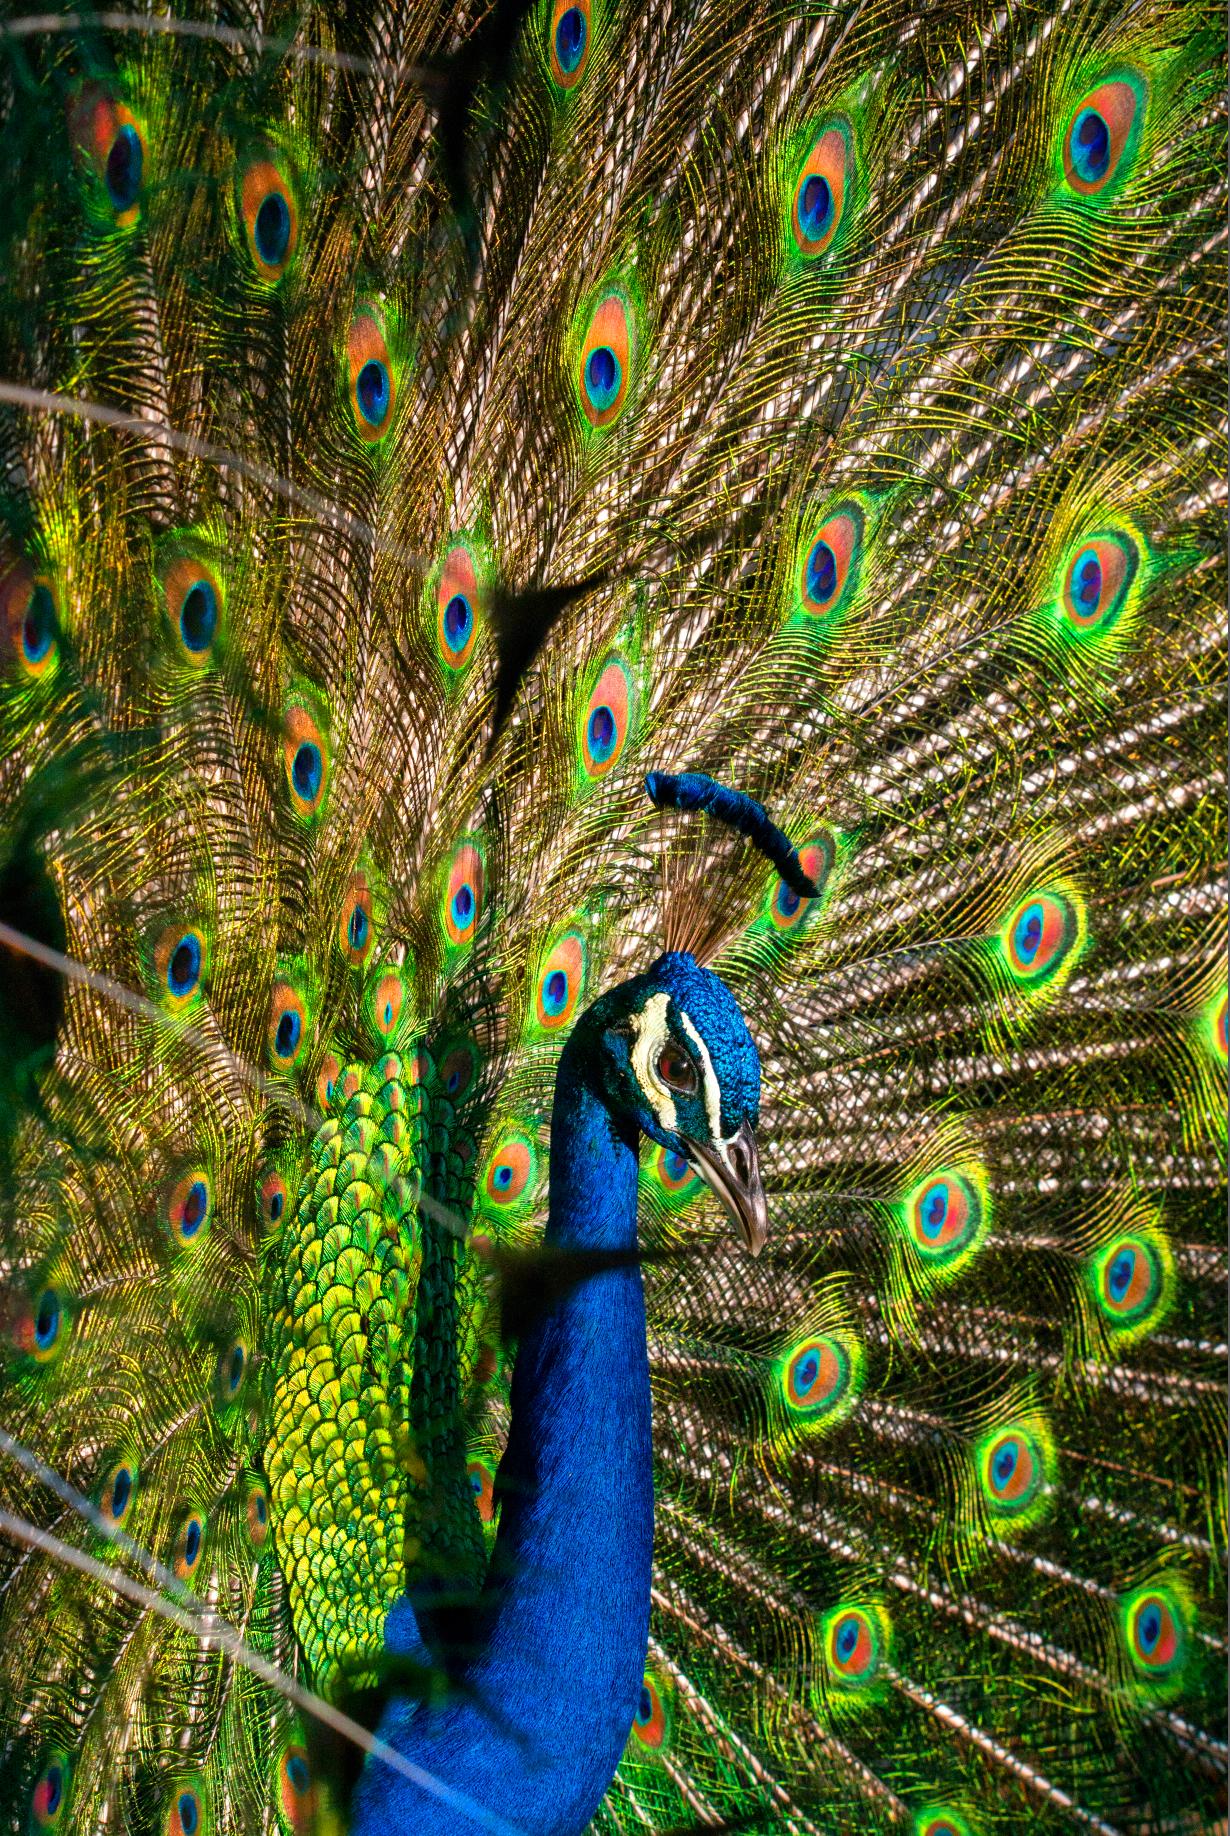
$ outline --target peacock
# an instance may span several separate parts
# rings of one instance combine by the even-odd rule
[[[1193,0],[310,0],[205,0],[96,13],[55,4],[0,21],[0,1826],[15,1836],[452,1836],[452,1832],[1187,1836],[1225,1830],[1225,64],[1219,22]]]

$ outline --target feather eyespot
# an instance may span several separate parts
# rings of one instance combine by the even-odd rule
[[[407,1000],[407,985],[404,973],[396,969],[387,969],[380,972],[370,984],[366,999],[368,1013],[377,1036],[383,1041],[390,1042],[397,1036]]]
[[[864,520],[861,510],[853,503],[831,514],[805,545],[799,581],[799,601],[802,612],[813,620],[834,624],[848,607],[857,583],[862,550]]]
[[[205,1541],[205,1519],[200,1513],[193,1511],[184,1518],[178,1531],[172,1553],[172,1571],[180,1581],[189,1581],[199,1568],[204,1551]]]
[[[292,807],[296,815],[308,821],[322,809],[327,789],[330,766],[329,749],[321,729],[305,708],[299,705],[291,705],[285,712],[283,720],[283,750],[286,775]]]
[[[347,359],[350,400],[356,431],[365,442],[373,444],[383,438],[392,425],[397,395],[396,373],[383,328],[374,308],[368,307],[356,312],[347,337]]]
[[[187,662],[198,668],[209,663],[219,631],[222,601],[221,587],[213,571],[197,558],[184,554],[175,556],[161,572],[161,583],[167,620],[178,652]]]
[[[573,88],[583,75],[589,59],[592,25],[590,0],[553,0],[550,23],[549,42],[551,74],[557,85],[566,90]]]
[[[1139,557],[1135,545],[1120,534],[1105,534],[1089,538],[1077,550],[1066,570],[1061,598],[1062,608],[1070,626],[1079,636],[1109,632],[1122,611],[1139,565]]]
[[[270,1510],[267,1490],[261,1482],[255,1482],[249,1486],[245,1501],[245,1518],[249,1539],[255,1548],[262,1548],[268,1540],[270,1528]]]
[[[454,853],[445,895],[443,922],[446,935],[453,945],[460,946],[471,942],[482,909],[484,890],[484,865],[482,855],[472,842],[462,842]]]
[[[136,1473],[129,1461],[122,1461],[111,1469],[104,1482],[99,1498],[99,1513],[105,1525],[110,1528],[120,1528],[130,1511],[136,1491]]]
[[[481,1520],[485,1524],[492,1523],[495,1515],[494,1474],[485,1461],[471,1460],[467,1467],[468,1478]]]
[[[287,271],[296,251],[299,235],[299,215],[294,190],[288,178],[272,158],[261,158],[250,163],[241,175],[239,187],[241,211],[249,253],[259,278],[269,284],[278,282]]]
[[[212,1202],[211,1180],[204,1170],[186,1172],[171,1188],[167,1203],[167,1218],[173,1239],[185,1246],[195,1245],[206,1235],[211,1222]]]
[[[537,1156],[530,1142],[524,1136],[514,1135],[506,1139],[497,1147],[488,1164],[484,1182],[484,1193],[490,1203],[501,1208],[513,1207],[531,1191],[537,1170]]]
[[[799,860],[803,871],[818,889],[818,895],[815,899],[801,897],[782,879],[776,879],[773,883],[768,906],[768,917],[773,928],[784,935],[798,932],[821,909],[828,882],[836,862],[837,849],[835,838],[828,831],[820,831],[798,849]]]
[[[242,1391],[249,1358],[248,1348],[243,1338],[237,1338],[219,1353],[215,1379],[215,1393],[221,1405],[225,1408],[238,1399]]]
[[[52,1832],[61,1828],[68,1804],[71,1773],[67,1756],[57,1752],[45,1761],[34,1785],[30,1800],[30,1826],[33,1832]]]
[[[840,231],[845,214],[847,194],[852,178],[853,154],[850,130],[843,125],[832,125],[824,130],[815,141],[800,172],[795,186],[791,219],[792,232],[798,252],[808,259],[821,255],[832,246]]]
[[[288,982],[277,982],[272,990],[269,1016],[266,1029],[266,1041],[269,1060],[275,1071],[289,1071],[298,1063],[306,1046],[308,1034],[308,1010],[303,998]]]
[[[341,1062],[335,1053],[327,1052],[323,1058],[317,1074],[315,1090],[317,1106],[322,1110],[327,1110],[333,1102],[342,1071]]]
[[[154,946],[154,964],[158,990],[164,1006],[172,1013],[181,1013],[191,1006],[200,993],[207,964],[207,944],[203,932],[195,926],[172,925],[162,931]]]
[[[831,1678],[839,1687],[859,1689],[875,1680],[883,1659],[883,1632],[875,1616],[859,1607],[838,1607],[825,1619],[825,1654]]]
[[[782,1382],[784,1398],[789,1412],[813,1417],[828,1414],[846,1398],[850,1390],[852,1378],[851,1361],[845,1348],[838,1339],[826,1336],[811,1336],[788,1353],[783,1366]]]
[[[316,1808],[316,1794],[310,1763],[306,1749],[301,1742],[295,1741],[286,1747],[281,1756],[278,1771],[278,1789],[281,1808],[294,1836],[304,1836],[313,1826]]]
[[[1145,1336],[1158,1323],[1168,1307],[1172,1263],[1161,1238],[1141,1232],[1116,1237],[1093,1258],[1092,1269],[1094,1291],[1100,1310],[1109,1326],[1125,1341]]]
[[[275,1228],[280,1225],[286,1210],[288,1199],[286,1183],[281,1174],[275,1172],[267,1175],[261,1182],[260,1191],[260,1209],[262,1220],[268,1227]]]
[[[586,704],[581,723],[581,751],[583,767],[591,778],[602,778],[617,764],[628,738],[633,697],[632,679],[625,665],[619,659],[611,659],[604,666]]]
[[[632,1725],[632,1735],[641,1746],[657,1754],[668,1748],[671,1729],[668,1700],[658,1679],[653,1674],[646,1674],[643,1680]]]
[[[439,1067],[439,1080],[450,1100],[456,1102],[467,1094],[476,1078],[480,1063],[479,1056],[474,1046],[467,1041],[451,1046],[442,1056]]]
[[[909,1242],[927,1269],[936,1277],[943,1280],[958,1272],[979,1246],[989,1221],[989,1205],[982,1176],[946,1169],[935,1172],[915,1187],[905,1200],[904,1215]]]
[[[1001,943],[1009,971],[1015,980],[1025,987],[1034,988],[1061,980],[1074,965],[1084,938],[1084,907],[1073,893],[1040,891],[1027,897],[1010,914],[1001,934]]]
[[[581,345],[576,374],[581,409],[590,426],[595,429],[607,428],[617,420],[626,402],[634,352],[632,320],[627,303],[619,292],[609,292],[599,302],[592,313],[587,331]]]
[[[49,1285],[35,1295],[34,1299],[23,1308],[18,1317],[15,1330],[15,1338],[18,1348],[38,1364],[47,1364],[57,1356],[63,1347],[67,1322],[67,1314],[59,1290]]]
[[[1069,120],[1063,143],[1063,165],[1066,181],[1073,192],[1086,199],[1098,196],[1127,169],[1138,145],[1146,92],[1138,80],[1123,78],[1103,82],[1079,101]]]
[[[651,1165],[656,1181],[667,1196],[673,1199],[693,1196],[701,1190],[703,1182],[686,1157],[662,1146],[654,1148]]]
[[[145,173],[147,148],[143,128],[125,105],[91,87],[84,92],[72,111],[72,138],[99,180],[106,205],[118,226],[128,228],[138,220]]]
[[[53,669],[59,656],[59,627],[55,596],[49,582],[37,576],[25,562],[18,562],[0,580],[0,630],[3,634],[6,649],[17,671],[33,682],[45,678]]]
[[[915,1836],[971,1836],[971,1831],[966,1821],[950,1811],[941,1809],[921,1813],[915,1822]]]
[[[982,1452],[980,1470],[984,1494],[993,1511],[1006,1516],[1016,1516],[1025,1513],[1037,1501],[1046,1479],[1043,1451],[1036,1438],[1024,1427],[1012,1426],[989,1437]]]
[[[574,931],[565,934],[551,949],[538,974],[535,995],[535,1011],[538,1025],[548,1031],[558,1031],[570,1023],[584,986],[587,963],[586,942],[580,932]]]
[[[473,653],[478,627],[479,590],[473,557],[467,547],[458,543],[449,552],[445,560],[436,589],[437,619],[437,638],[442,660],[452,670],[459,671],[467,665]]]
[[[1140,1590],[1128,1600],[1124,1614],[1124,1626],[1129,1656],[1139,1672],[1152,1676],[1161,1676],[1179,1669],[1186,1654],[1186,1630],[1178,1601],[1167,1588],[1159,1586]]]
[[[353,967],[362,967],[373,943],[372,913],[372,894],[365,876],[357,872],[349,882],[338,926],[338,943],[344,957]]]

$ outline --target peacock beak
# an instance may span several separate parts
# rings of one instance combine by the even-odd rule
[[[750,1123],[745,1121],[736,1134],[727,1141],[709,1143],[689,1138],[685,1140],[688,1158],[726,1207],[749,1253],[757,1257],[767,1237],[767,1203],[759,1168],[756,1142]]]

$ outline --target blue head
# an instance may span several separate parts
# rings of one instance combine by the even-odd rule
[[[734,997],[720,979],[685,953],[664,954],[647,972],[617,987],[594,1004],[579,1026],[590,1076],[595,1076],[610,1113],[630,1122],[666,1149],[687,1159],[721,1198],[752,1255],[760,1252],[767,1230],[765,1197],[759,1173],[754,1133],[760,1102],[760,1069],[757,1051]]]

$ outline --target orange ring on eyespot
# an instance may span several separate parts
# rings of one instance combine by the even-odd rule
[[[481,602],[473,557],[464,544],[453,545],[446,556],[436,589],[437,621],[437,638],[442,659],[452,670],[462,670],[470,660],[476,640]]]
[[[144,131],[128,107],[90,85],[77,99],[70,109],[70,134],[79,152],[85,155],[101,185],[118,226],[129,228],[139,219],[147,146]]]
[[[981,1221],[981,1207],[976,1189],[957,1173],[939,1173],[925,1183],[913,1198],[910,1208],[910,1226],[914,1247],[925,1258],[947,1259],[965,1247],[977,1232]]]
[[[667,1731],[666,1711],[658,1684],[652,1676],[646,1675],[643,1680],[640,1696],[632,1727],[632,1733],[641,1744],[655,1751],[661,1750],[665,1742]]]
[[[1066,901],[1050,893],[1041,892],[1028,896],[1010,915],[1003,934],[1009,965],[1015,975],[1024,982],[1036,982],[1056,969],[1078,935],[1076,914]]]
[[[285,1180],[280,1173],[274,1172],[265,1176],[260,1185],[260,1205],[262,1220],[268,1227],[275,1228],[280,1224],[287,1211],[289,1196]]]
[[[576,383],[581,408],[592,428],[603,428],[612,424],[621,414],[628,392],[633,351],[632,331],[627,303],[618,292],[607,293],[594,309],[581,349],[576,375]]]
[[[866,1612],[852,1607],[838,1610],[828,1627],[826,1643],[828,1662],[837,1676],[847,1683],[861,1684],[869,1681],[877,1668],[880,1654],[880,1638],[872,1620]]]
[[[203,668],[210,662],[220,627],[223,602],[222,590],[215,572],[198,558],[185,554],[177,555],[161,569],[159,576],[167,622],[179,655],[195,668]]]
[[[847,506],[830,515],[805,544],[799,576],[800,605],[804,613],[817,620],[829,620],[840,610],[852,584],[852,572],[860,558],[863,526],[862,513],[854,506]]]
[[[1062,604],[1065,615],[1078,632],[1087,633],[1113,623],[1139,565],[1134,545],[1121,536],[1106,534],[1092,537],[1080,544],[1066,571],[1062,593]]]
[[[1082,197],[1092,197],[1101,192],[1115,176],[1138,122],[1137,118],[1142,99],[1129,82],[1112,80],[1101,84],[1085,96],[1072,112],[1064,135],[1063,154],[1065,177],[1072,190]]]
[[[366,443],[373,444],[384,438],[393,424],[397,397],[397,377],[385,334],[374,307],[365,307],[356,310],[347,338],[347,363],[350,403],[356,432]]]
[[[199,1568],[205,1545],[205,1517],[196,1511],[189,1513],[183,1521],[177,1534],[172,1556],[172,1569],[177,1578],[184,1581],[190,1580]]]
[[[605,664],[589,697],[581,724],[581,750],[584,769],[591,778],[602,778],[618,763],[629,734],[633,697],[632,679],[628,670],[621,660],[614,658]]]
[[[370,951],[373,940],[372,917],[372,894],[365,875],[357,871],[349,881],[338,926],[338,945],[345,959],[354,967],[361,967]]]
[[[850,129],[832,124],[815,141],[796,182],[791,215],[791,228],[799,253],[808,258],[815,258],[830,247],[842,223],[853,155]]]
[[[553,0],[548,39],[549,57],[552,78],[561,89],[570,90],[582,79],[589,60],[592,32],[591,0]]]
[[[163,1006],[171,1013],[182,1012],[192,1005],[200,995],[208,968],[208,945],[202,929],[192,925],[175,924],[164,929],[155,943],[153,955],[158,994]]]
[[[784,1390],[787,1403],[792,1408],[811,1415],[827,1412],[845,1396],[850,1383],[850,1359],[838,1340],[818,1335],[807,1339],[789,1354],[784,1370]]]
[[[111,1527],[119,1527],[128,1515],[137,1490],[137,1471],[132,1461],[122,1459],[113,1466],[105,1479],[99,1495],[98,1511]]]
[[[515,1204],[527,1190],[535,1171],[535,1157],[529,1143],[521,1137],[513,1136],[502,1143],[494,1152],[488,1164],[484,1184],[485,1195],[490,1202],[498,1206]]]
[[[474,1494],[480,1518],[484,1524],[490,1524],[495,1517],[494,1476],[489,1466],[482,1460],[471,1460],[467,1466],[467,1472],[472,1490]]]
[[[59,657],[59,624],[54,590],[49,580],[36,574],[25,561],[13,563],[0,580],[0,627],[7,656],[30,680],[40,680],[51,672]]]
[[[327,1052],[322,1060],[317,1076],[315,1092],[318,1109],[325,1110],[332,1104],[342,1072],[341,1062],[335,1053]]]
[[[301,1742],[294,1742],[285,1749],[279,1761],[278,1778],[279,1799],[282,1811],[295,1836],[302,1836],[312,1828],[316,1810],[316,1790],[306,1749]]]
[[[269,1019],[266,1030],[266,1043],[270,1063],[276,1070],[288,1071],[298,1063],[306,1047],[309,1031],[308,1010],[302,996],[286,981],[278,981],[271,992]]]
[[[472,843],[464,842],[455,850],[444,901],[443,925],[450,942],[456,946],[461,946],[471,941],[482,909],[484,892],[484,865],[482,855]]]
[[[569,1024],[575,1011],[584,986],[587,964],[587,953],[584,939],[580,932],[568,932],[554,945],[538,975],[535,992],[535,1010],[538,1025],[548,1031],[557,1031]]]
[[[323,805],[329,781],[330,761],[328,745],[318,725],[304,707],[291,704],[283,716],[283,751],[286,776],[292,807],[296,814],[305,819],[315,816]]]
[[[213,1202],[212,1185],[209,1175],[204,1169],[194,1169],[179,1177],[172,1186],[167,1199],[166,1216],[173,1236],[181,1245],[190,1246],[203,1240],[212,1221]]]
[[[266,282],[275,283],[285,274],[295,254],[299,236],[298,206],[290,184],[273,160],[267,158],[254,161],[242,174],[239,187],[241,211],[249,252],[259,277]]]
[[[1005,1511],[1018,1511],[1026,1507],[1036,1496],[1044,1477],[1040,1455],[1028,1433],[1017,1427],[1002,1432],[989,1443],[983,1458],[984,1487],[991,1505]]]
[[[405,985],[401,973],[395,970],[386,970],[377,980],[371,995],[371,1011],[374,1024],[379,1035],[386,1039],[395,1035],[401,1016],[405,999]]]
[[[249,1487],[245,1500],[245,1518],[249,1538],[254,1548],[262,1548],[268,1540],[271,1527],[268,1491],[262,1483],[256,1482]]]

